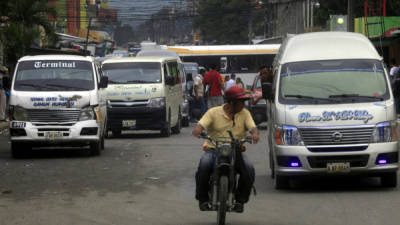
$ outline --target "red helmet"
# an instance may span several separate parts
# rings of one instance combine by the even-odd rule
[[[227,101],[240,100],[248,100],[250,98],[248,94],[246,94],[242,88],[238,86],[233,86],[229,88],[225,91],[225,98]]]

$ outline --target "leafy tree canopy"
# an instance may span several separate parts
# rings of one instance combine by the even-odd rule
[[[195,28],[200,30],[201,39],[205,42],[211,44],[211,43],[222,44],[242,44],[248,42],[248,29],[250,10],[251,8],[248,2],[241,0],[202,0],[199,2],[198,15],[195,19],[195,23],[194,24]]]
[[[54,32],[54,28],[48,18],[49,14],[56,18],[56,11],[53,7],[49,6],[47,1],[39,0],[13,0],[11,1],[1,1],[0,7],[1,11],[0,12],[2,16],[8,16],[7,25],[0,29],[2,41],[5,47],[5,52],[6,60],[10,62],[14,62],[24,55],[27,49],[30,48],[33,43],[40,38],[41,33],[39,28],[40,26],[44,29],[48,42],[54,42],[57,38]]]

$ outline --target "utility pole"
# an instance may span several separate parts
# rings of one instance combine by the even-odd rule
[[[85,46],[84,51],[85,49],[85,54],[86,54],[88,43],[89,36],[90,30],[92,20],[92,16],[91,18],[90,16],[87,28],[87,33],[86,37]]]
[[[354,1],[352,0],[348,0],[348,7],[347,12],[348,16],[347,25],[347,31],[352,32],[354,32]]]

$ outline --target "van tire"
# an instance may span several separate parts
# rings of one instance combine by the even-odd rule
[[[276,190],[289,189],[290,187],[290,177],[287,176],[275,175],[274,184],[274,186]]]
[[[11,153],[12,157],[16,159],[20,159],[26,157],[26,153],[24,147],[25,145],[19,142],[11,142]]]
[[[182,121],[182,117],[180,111],[179,113],[177,123],[172,129],[172,132],[175,134],[179,134],[181,130],[182,126],[181,121]]]
[[[389,172],[384,174],[382,174],[380,180],[381,178],[381,185],[382,187],[391,188],[395,188],[397,185],[397,173],[395,172]]]
[[[182,124],[181,122],[182,126],[183,127],[188,127],[189,125],[189,118],[187,117],[183,117],[182,120]]]
[[[112,131],[112,135],[113,137],[117,137],[121,135],[121,130],[117,129],[113,129]]]
[[[100,141],[100,146],[103,151],[105,148],[105,142],[104,144],[105,140],[104,141],[105,137],[104,136],[106,135],[102,135]]]
[[[91,156],[99,156],[101,152],[101,141],[97,141],[95,142],[91,142],[90,145],[90,149],[89,151]]]
[[[171,116],[169,113],[167,124],[166,122],[166,127],[162,129],[161,130],[161,136],[166,137],[170,137],[171,135]]]

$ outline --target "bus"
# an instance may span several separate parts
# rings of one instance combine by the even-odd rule
[[[220,73],[225,76],[234,73],[236,77],[240,77],[246,85],[251,85],[255,76],[258,74],[259,67],[265,65],[272,66],[273,60],[279,49],[280,44],[261,44],[259,45],[227,45],[189,46],[165,46],[166,49],[174,51],[177,53],[183,62],[197,62],[200,68],[202,67],[209,68],[213,64],[219,66]]]

